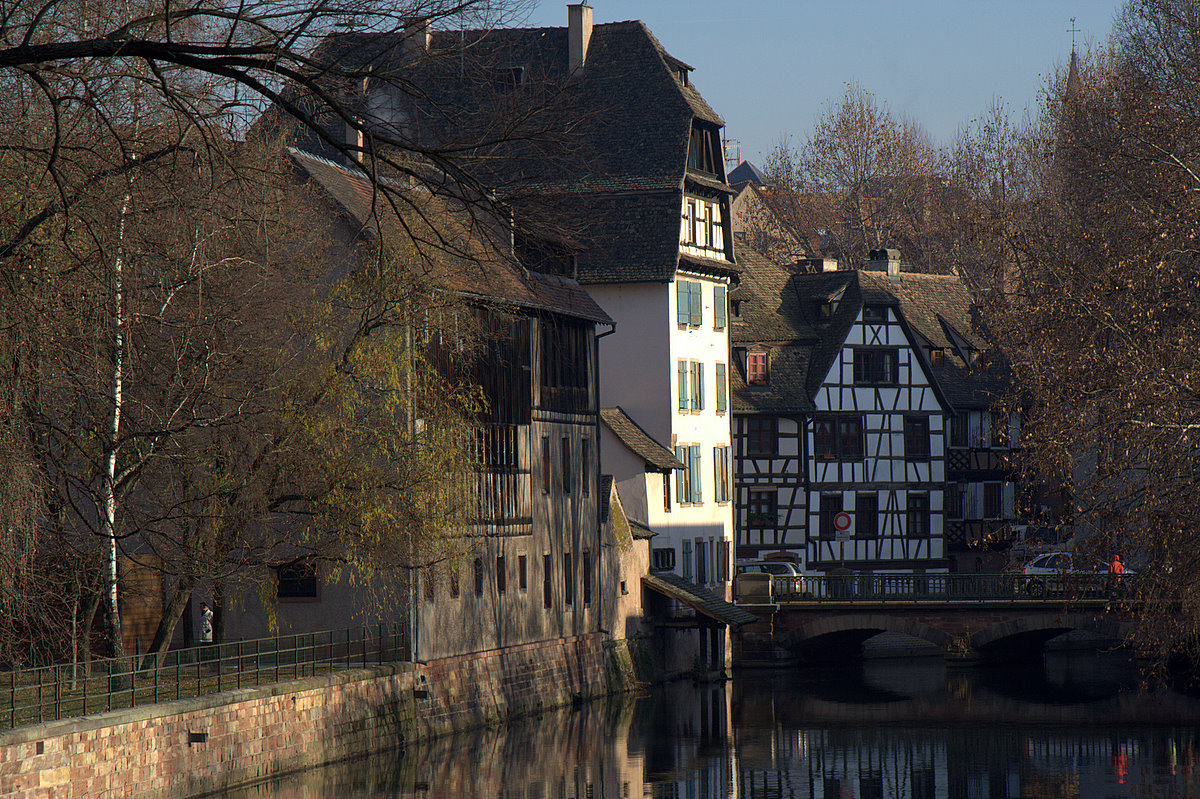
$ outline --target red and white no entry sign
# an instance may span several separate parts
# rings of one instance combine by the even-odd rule
[[[833,516],[833,524],[836,531],[843,532],[850,529],[852,522],[850,514],[843,512],[839,512]]]

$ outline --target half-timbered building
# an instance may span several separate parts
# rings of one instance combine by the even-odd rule
[[[956,564],[952,556],[972,544],[978,547],[986,533],[964,534],[965,496],[978,494],[982,476],[1001,484],[991,520],[997,525],[1012,521],[1012,483],[1003,481],[1007,460],[977,453],[960,458],[957,434],[988,414],[1004,386],[977,362],[984,343],[971,326],[970,296],[957,278],[902,273],[896,251],[877,251],[868,269],[838,271],[833,261],[814,260],[783,268],[747,247],[738,247],[744,279],[732,298],[733,398],[739,559],[789,556],[809,572],[945,570]]]

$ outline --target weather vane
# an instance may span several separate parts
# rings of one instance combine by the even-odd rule
[[[1075,34],[1081,31],[1075,27],[1076,17],[1072,16],[1070,19],[1071,27],[1067,29],[1072,35],[1072,52],[1076,51],[1075,50]]]

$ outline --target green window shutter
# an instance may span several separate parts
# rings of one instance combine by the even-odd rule
[[[719,285],[714,288],[714,327],[717,329],[722,329],[726,327],[726,308],[727,304],[726,297],[726,287]]]
[[[689,447],[689,469],[691,481],[692,497],[693,502],[701,502],[702,498],[701,491],[700,446],[694,445]]]
[[[686,473],[684,469],[675,469],[676,487],[676,501],[681,503],[685,501],[685,485]],[[681,446],[674,447],[675,456],[680,462],[685,464],[688,462],[685,448]]]
[[[722,363],[717,363],[715,374],[716,408],[718,412],[725,412],[727,405],[726,366]]]
[[[681,410],[686,410],[690,408],[689,397],[689,385],[688,362],[684,360],[677,361],[678,381],[678,408]]]
[[[689,323],[690,315],[690,284],[688,281],[676,280],[677,296],[677,323],[681,325],[685,325]]]
[[[691,362],[692,377],[691,384],[691,410],[704,410],[704,403],[703,362]]]
[[[690,324],[696,326],[702,325],[702,284],[694,282],[689,282],[689,308]]]

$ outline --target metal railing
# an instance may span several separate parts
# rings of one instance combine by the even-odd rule
[[[1019,574],[859,574],[803,577],[799,585],[789,590],[786,583],[774,582],[772,594],[775,602],[859,602],[876,603],[924,601],[930,602],[1041,601],[1056,603],[1084,599],[1121,599],[1131,597],[1136,578],[1128,574],[1118,580],[1108,575],[1078,574],[1025,575]]]
[[[410,659],[406,626],[391,624],[218,643],[167,651],[159,663],[154,656],[133,658],[135,668],[111,659],[96,659],[87,664],[69,664],[0,672],[0,729],[139,706],[328,673],[337,670],[383,663],[402,662]]]

